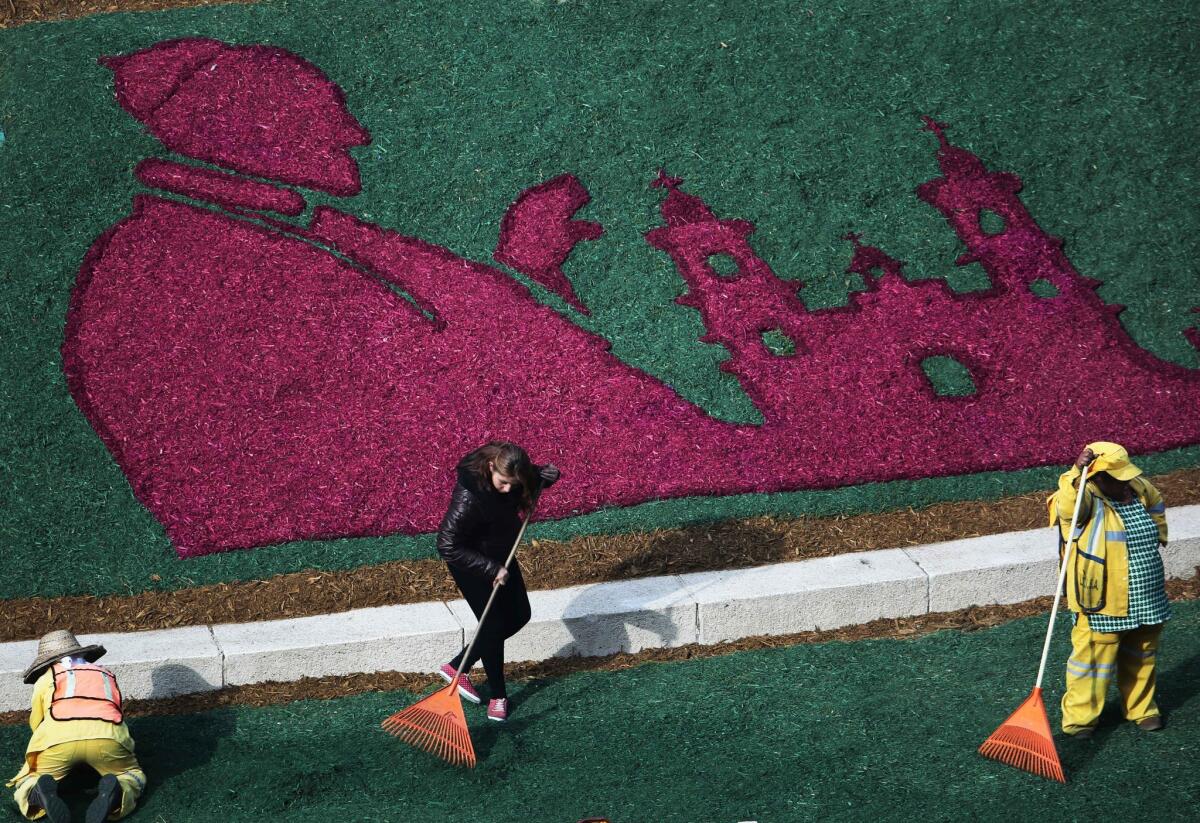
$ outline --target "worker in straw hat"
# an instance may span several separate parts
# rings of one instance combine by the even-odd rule
[[[94,663],[107,652],[101,645],[82,646],[70,631],[60,630],[48,633],[39,640],[36,658],[24,674],[24,683],[34,685],[30,717],[32,734],[21,771],[5,785],[14,788],[14,798],[21,813],[28,819],[46,818],[52,823],[65,823],[70,820],[69,809],[57,793],[57,782],[77,765],[88,765],[101,775],[97,796],[86,812],[86,823],[120,819],[132,811],[145,785],[145,776],[134,755],[134,743],[123,720],[121,694],[111,671]]]
[[[1065,733],[1081,738],[1090,738],[1103,708],[1109,683],[1116,678],[1125,717],[1147,732],[1164,727],[1155,699],[1157,653],[1163,625],[1171,616],[1160,549],[1166,547],[1168,536],[1164,503],[1159,492],[1130,460],[1125,448],[1110,442],[1088,443],[1070,470],[1060,476],[1058,491],[1049,499],[1051,525],[1059,524],[1062,547],[1078,541],[1069,556],[1065,588],[1068,607],[1075,614],[1071,654],[1066,665],[1066,690],[1062,702],[1062,727]],[[1068,534],[1082,469],[1090,466],[1074,536]]]

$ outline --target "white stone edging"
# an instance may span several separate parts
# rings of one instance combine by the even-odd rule
[[[515,662],[574,656],[597,656],[698,643],[711,644],[757,635],[780,635],[859,624],[879,619],[952,611],[972,606],[1021,602],[1052,593],[1056,577],[1057,550],[1053,532],[1046,528],[906,548],[854,553],[751,568],[629,580],[530,592],[532,619],[506,646],[506,659]],[[108,651],[103,662],[114,670],[126,698],[162,698],[244,684],[381,671],[431,671],[451,656],[472,633],[476,620],[463,600],[378,607],[303,618],[113,634],[81,635],[82,644],[101,643]],[[1200,504],[1168,509],[1171,542],[1163,556],[1168,577],[1192,577],[1200,563]],[[27,709],[32,691],[19,677],[36,656],[37,640],[0,644],[0,711]]]

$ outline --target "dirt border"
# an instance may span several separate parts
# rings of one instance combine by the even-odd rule
[[[642,533],[581,537],[566,541],[535,541],[520,551],[520,561],[530,588],[540,590],[607,581],[749,567],[859,551],[912,546],[1046,526],[1045,491],[995,501],[943,503],[921,509],[828,518],[758,518]],[[456,599],[460,596],[440,559],[392,562],[339,572],[310,570],[253,581],[216,584],[170,591],[151,591],[129,596],[86,596],[0,600],[5,619],[0,626],[0,642],[34,639],[54,628],[68,628],[77,633],[128,632],[191,625],[237,623],[317,615],[385,605]],[[1170,505],[1200,504],[1200,469],[1185,469],[1152,478]]]
[[[0,28],[13,28],[30,23],[60,21],[107,13],[152,11],[213,5],[252,4],[257,0],[0,0]]]
[[[869,623],[836,629],[777,636],[759,636],[713,645],[692,644],[680,647],[586,658],[556,658],[534,663],[513,664],[508,667],[509,679],[518,682],[564,676],[581,671],[618,671],[649,663],[673,662],[727,655],[741,651],[838,641],[849,642],[867,639],[912,639],[945,630],[970,631],[995,627],[1013,620],[1048,613],[1053,598],[1045,597],[1016,604],[981,606],[945,613],[934,613],[905,618],[875,620]],[[443,682],[433,674],[382,672],[306,679],[286,683],[272,682],[235,687],[165,699],[127,701],[127,718],[194,713],[229,707],[262,707],[306,699],[331,699],[363,693],[401,691],[419,693]],[[1200,600],[1200,566],[1194,579],[1167,581],[1168,594],[1173,601]],[[0,726],[26,722],[28,711],[0,712]]]

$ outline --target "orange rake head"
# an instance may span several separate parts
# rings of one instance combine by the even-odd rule
[[[385,719],[381,725],[385,731],[416,747],[424,750],[452,764],[474,768],[476,764],[476,758],[455,681],[446,688],[441,689],[411,706]]]
[[[1035,687],[1027,699],[979,748],[979,752],[984,756],[1046,778],[1065,783],[1066,778],[1050,728],[1040,688]]]

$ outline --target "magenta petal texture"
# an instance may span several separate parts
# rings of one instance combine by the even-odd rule
[[[1109,308],[1023,207],[1016,175],[988,171],[976,155],[948,143],[942,124],[929,123],[939,142],[940,177],[921,186],[917,195],[942,213],[967,250],[959,262],[979,262],[993,283],[987,292],[955,295],[940,281],[906,281],[899,261],[853,236],[851,268],[868,284],[846,307],[811,312],[751,249],[752,222],[721,218],[678,179],[660,173],[662,223],[646,239],[673,259],[688,292],[678,300],[698,310],[711,340],[730,350],[724,368],[737,377],[764,417],[760,427],[716,421],[662,382],[614,358],[607,342],[533,299],[526,288],[497,268],[327,207],[316,208],[308,228],[239,217],[147,194],[135,197],[133,213],[97,238],[83,261],[69,309],[62,355],[69,391],[182,556],[303,539],[427,532],[436,528],[448,499],[455,461],[467,450],[490,438],[511,438],[564,470],[541,515],[555,518],[669,497],[797,490],[1068,462],[1088,440],[1116,439],[1136,453],[1200,442],[1200,373],[1160,361],[1134,344]],[[527,191],[509,211],[497,256],[567,297],[560,266],[577,240],[599,231],[569,218],[588,196],[579,181],[567,174]],[[977,392],[967,397],[938,397],[920,365],[925,357],[950,356],[968,368]],[[123,80],[127,109],[144,112],[164,96],[164,78],[181,77],[165,64]],[[788,336],[795,353],[780,357],[762,342],[766,330]],[[195,48],[211,63],[210,40],[162,45],[189,58]],[[163,129],[184,128],[187,110],[163,114]],[[277,63],[312,79],[309,64],[280,56]],[[983,231],[984,211],[1003,219],[1002,230]],[[1053,298],[1030,291],[1037,279],[1054,284]],[[319,83],[308,87],[322,101],[340,96]],[[715,271],[712,255],[733,260],[734,271]]]
[[[507,211],[501,223],[500,235],[493,259],[526,275],[560,296],[574,307],[586,314],[591,313],[579,299],[561,267],[579,241],[599,238],[604,233],[600,223],[570,220],[571,216],[590,201],[590,195],[574,175],[564,174],[523,192]]]
[[[300,215],[305,207],[305,199],[293,191],[213,170],[152,158],[142,161],[135,169],[135,175],[144,185],[202,200],[208,200],[232,210],[272,211],[291,216]]]
[[[241,172],[344,196],[357,194],[361,188],[357,166],[346,149],[369,143],[369,134],[346,109],[342,91],[317,68],[291,52],[262,45],[235,47],[214,40],[193,38],[164,42],[127,56],[101,58],[101,63],[114,72],[117,101],[168,148],[186,156],[220,165]]]

